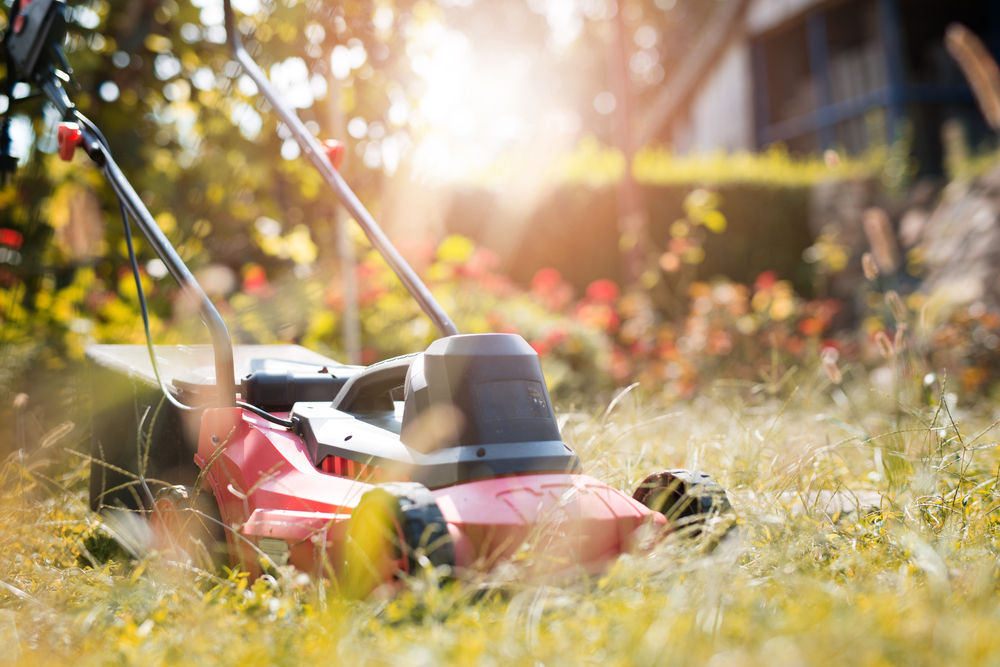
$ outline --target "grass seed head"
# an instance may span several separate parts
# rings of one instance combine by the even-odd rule
[[[877,265],[871,252],[865,252],[862,257],[862,266],[864,274],[867,280],[874,281],[879,277],[879,270]]]
[[[880,351],[884,358],[890,359],[894,356],[895,350],[892,342],[884,331],[880,331],[875,334],[875,341]]]
[[[971,30],[959,23],[953,23],[946,29],[945,46],[951,56],[957,61],[970,84],[977,101],[988,124],[995,130],[1000,130],[1000,69],[984,44]]]
[[[899,254],[897,241],[893,230],[891,221],[886,211],[876,206],[865,210],[862,219],[863,228],[872,251],[873,257],[880,271],[889,274],[894,274],[899,265]]]
[[[905,340],[908,327],[906,323],[899,323],[896,328],[896,329],[893,341],[893,346],[897,352],[903,349],[905,345]]]
[[[891,311],[896,322],[904,322],[907,318],[907,311],[906,307],[898,293],[894,290],[889,290],[885,295],[885,301]]]
[[[835,348],[828,347],[823,349],[821,356],[822,364],[824,371],[832,383],[839,386],[843,380],[842,374],[837,365],[839,354]]]

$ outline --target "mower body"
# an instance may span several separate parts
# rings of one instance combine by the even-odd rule
[[[279,417],[293,420],[293,428],[282,427],[241,407],[211,408],[178,414],[156,398],[150,363],[140,346],[94,346],[89,352],[96,394],[106,402],[95,406],[93,456],[118,468],[171,484],[198,486],[215,501],[226,532],[230,564],[259,575],[262,563],[290,564],[303,571],[329,576],[340,576],[353,513],[369,491],[392,482],[418,483],[429,491],[447,533],[455,568],[486,570],[530,550],[533,572],[595,572],[642,541],[644,527],[666,526],[665,516],[582,472],[578,457],[562,442],[536,353],[518,336],[506,333],[444,337],[426,351],[366,367],[345,366],[297,346],[235,346],[241,397]],[[171,382],[177,396],[193,406],[212,400],[214,380],[208,348],[156,348],[162,372],[185,370]],[[154,500],[135,483],[100,463],[94,463],[91,498],[94,508],[116,504],[149,511],[156,524]],[[115,451],[115,442],[136,442],[125,431],[137,428],[141,446]],[[407,571],[407,559],[400,559],[391,569]],[[108,396],[118,396],[118,406],[107,404]]]
[[[80,147],[105,174],[119,201],[149,346],[92,346],[88,351],[93,383],[91,506],[147,512],[164,548],[183,541],[179,516],[208,518],[225,531],[228,560],[253,572],[288,563],[319,574],[375,574],[374,583],[426,565],[489,569],[527,549],[537,572],[596,570],[638,543],[642,526],[666,526],[663,502],[700,515],[714,510],[715,489],[692,505],[689,489],[705,486],[705,474],[662,472],[640,485],[638,501],[582,473],[579,458],[562,442],[537,354],[521,337],[509,334],[458,335],[457,328],[336,170],[337,150],[325,151],[242,46],[230,0],[223,1],[230,52],[271,105],[331,189],[443,337],[425,351],[365,367],[345,366],[297,346],[234,346],[223,319],[115,161],[101,131],[75,107],[62,83],[71,79],[62,46],[65,36],[65,3],[61,0],[24,1],[13,5],[3,43],[8,54],[7,84],[28,83],[43,94],[59,113],[59,155],[69,161]],[[212,347],[153,347],[139,267],[130,238],[133,221],[199,314],[212,339]],[[203,492],[212,502],[206,513],[196,509]],[[367,581],[353,592],[370,593]]]

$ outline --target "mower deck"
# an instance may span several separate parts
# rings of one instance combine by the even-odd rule
[[[218,500],[223,523],[239,528],[227,537],[232,562],[259,574],[257,546],[277,564],[289,563],[304,571],[340,574],[349,521],[362,496],[381,482],[405,479],[399,472],[390,472],[373,463],[343,469],[343,473],[327,472],[316,466],[303,439],[238,408],[206,410],[196,462],[203,468],[212,460],[205,484]],[[486,569],[511,556],[527,542],[541,559],[534,567],[539,571],[581,568],[587,571],[599,571],[607,561],[636,546],[639,528],[646,524],[665,526],[664,516],[597,480],[581,473],[547,473],[490,477],[431,489],[454,545],[456,567]],[[345,414],[341,418],[348,423],[356,420]],[[310,404],[295,406],[304,411]],[[229,442],[242,444],[229,448]]]

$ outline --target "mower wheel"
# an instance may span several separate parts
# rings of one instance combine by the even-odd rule
[[[677,527],[692,526],[697,528],[693,532],[697,533],[708,518],[733,511],[732,507],[723,488],[704,472],[684,469],[673,469],[650,475],[639,485],[632,497],[651,509],[664,515],[672,525]]]
[[[224,526],[215,497],[211,492],[183,486],[164,487],[158,492],[150,516],[150,523],[161,550],[180,560],[194,563],[210,571],[217,571],[229,563],[229,558]]]
[[[446,575],[455,564],[454,546],[445,520],[432,493],[422,484],[410,482],[383,483],[364,494],[351,515],[346,543],[343,588],[347,595],[356,599],[364,599],[382,584],[393,582],[400,572],[413,576],[425,569],[437,571],[441,567]]]

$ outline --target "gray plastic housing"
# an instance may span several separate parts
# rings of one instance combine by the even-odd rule
[[[519,336],[508,334],[475,334],[452,336],[434,341],[424,353],[387,360],[351,377],[332,405],[298,403],[291,412],[317,467],[330,455],[396,472],[433,489],[492,476],[548,472],[580,472],[580,459],[562,442],[537,353]],[[401,415],[391,396],[399,386],[405,386]],[[454,429],[442,428],[441,421],[453,421]],[[436,436],[429,447],[426,436],[429,430]]]
[[[402,423],[403,434],[435,405],[451,405],[458,409],[464,423],[457,440],[443,446],[465,446],[546,441],[562,441],[537,354],[522,337],[511,334],[456,335],[437,340],[410,364],[406,378],[405,401]]]

